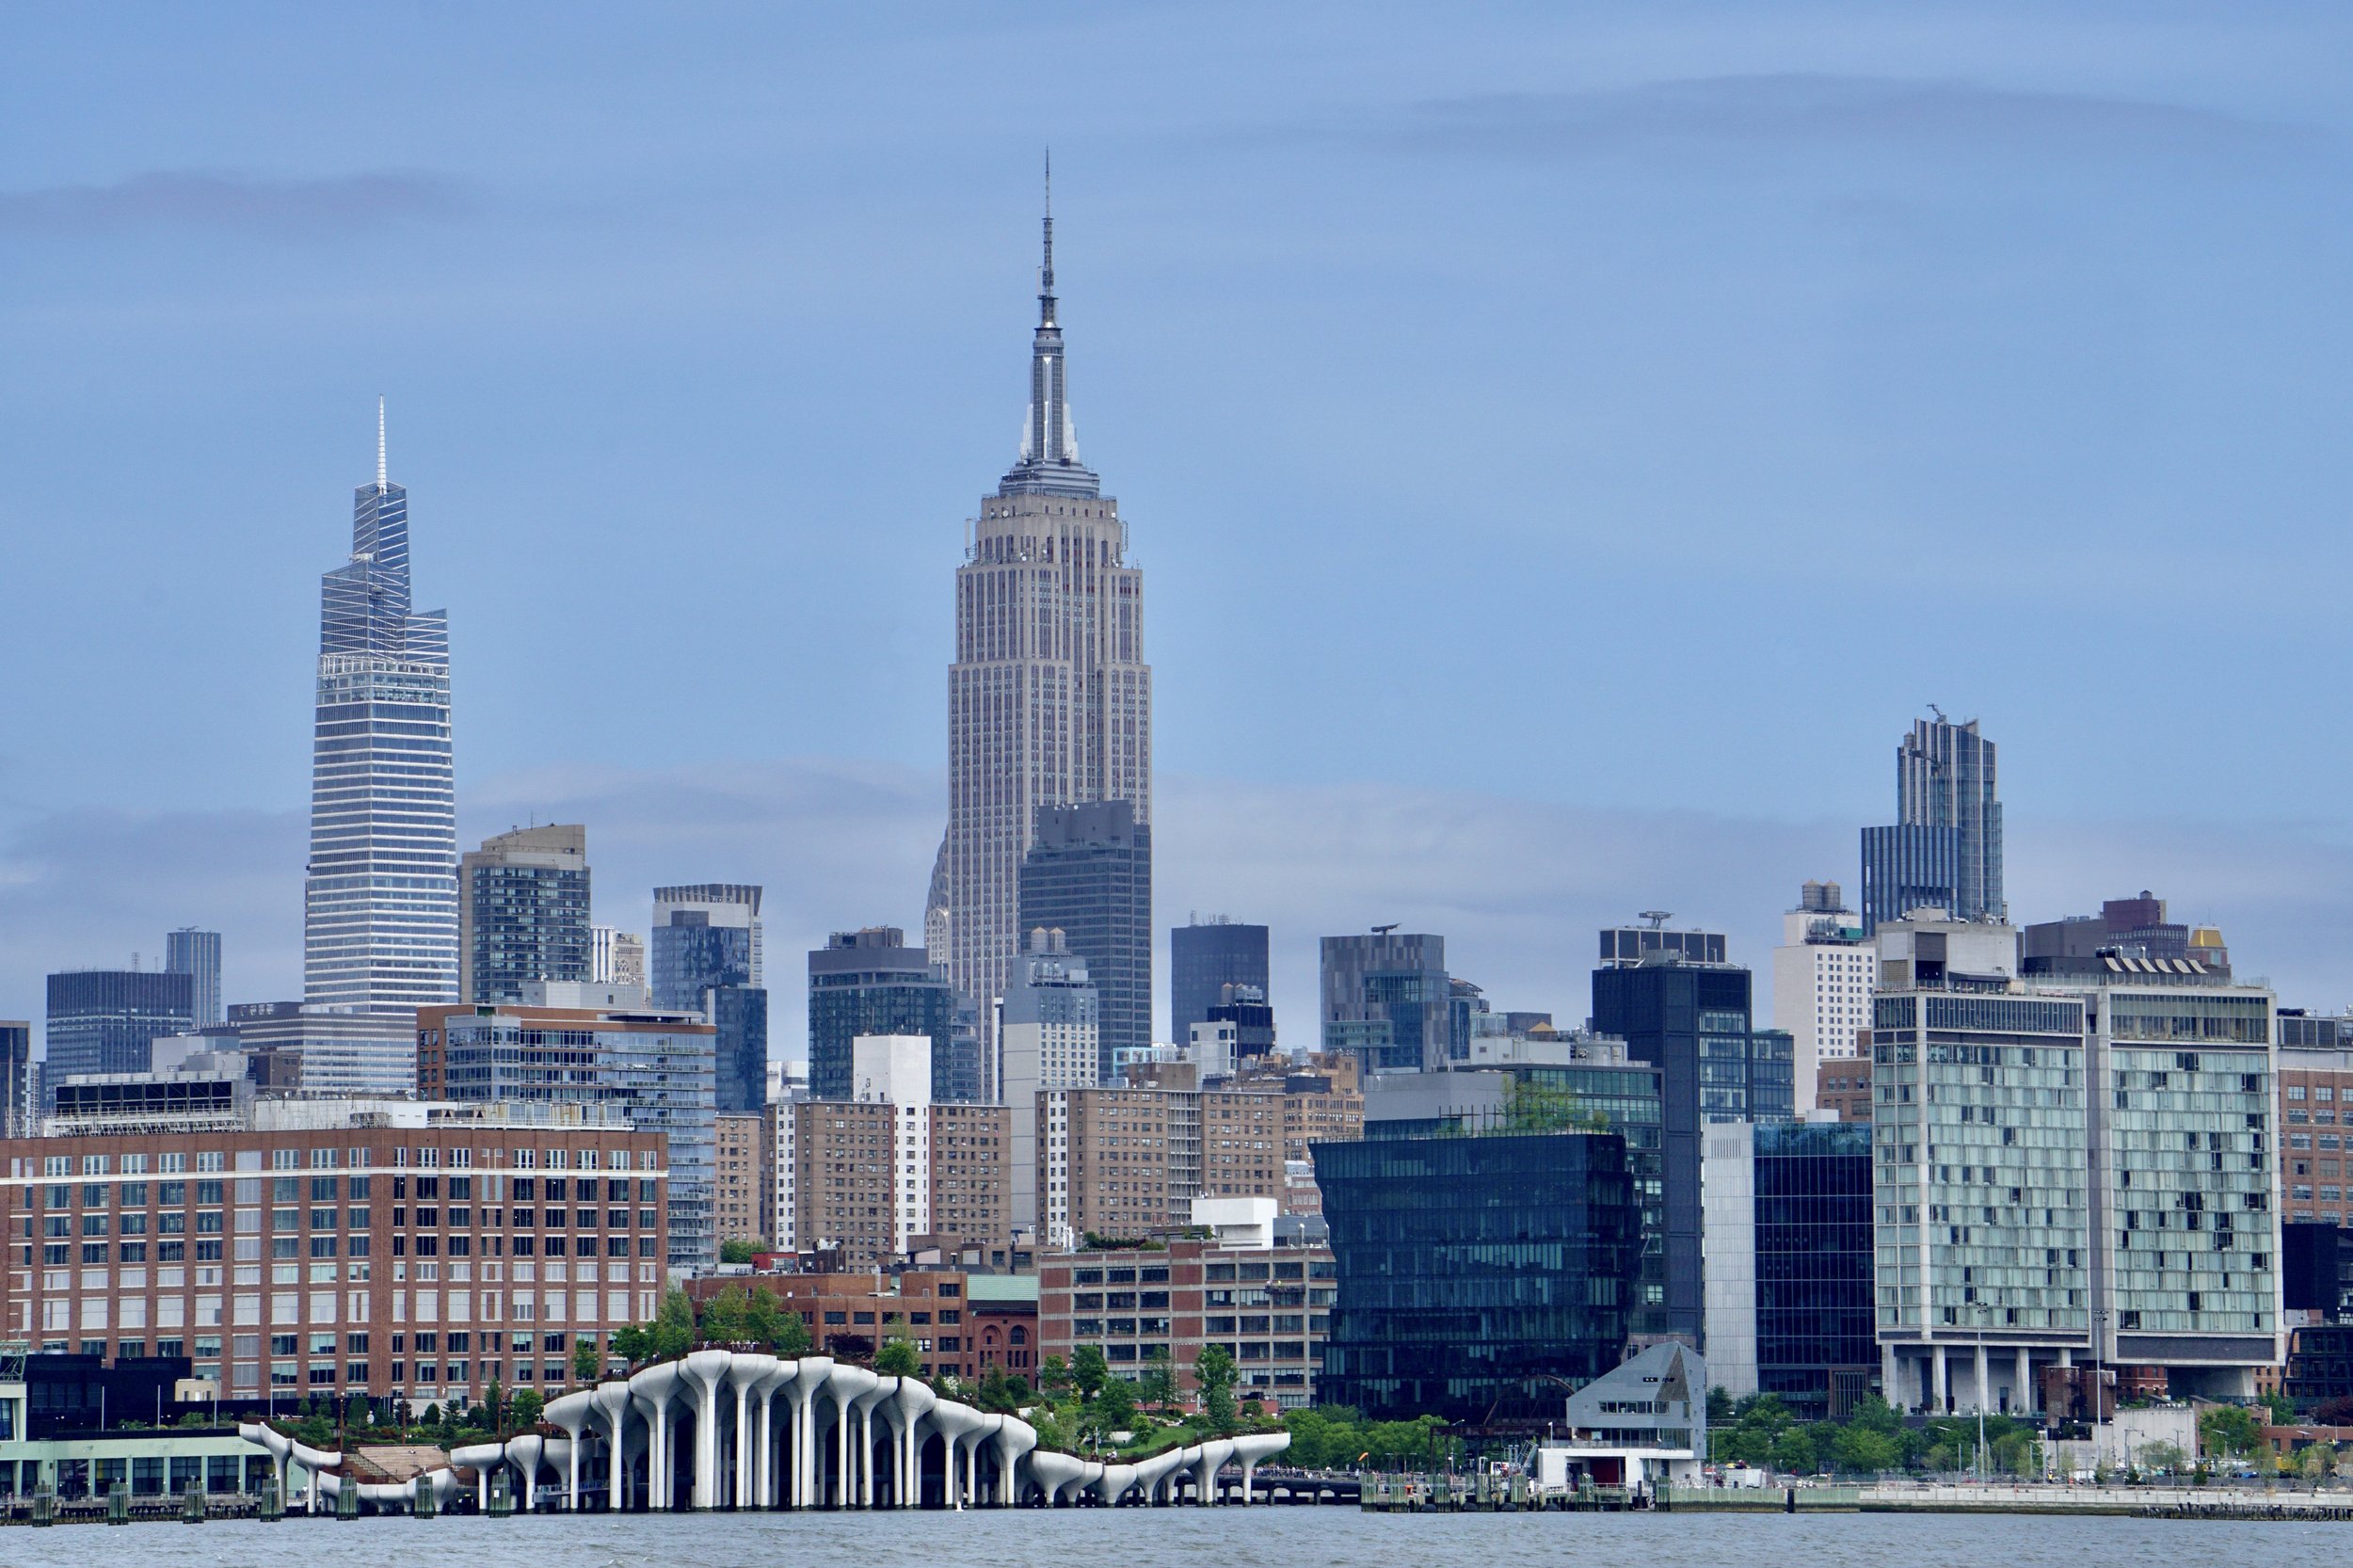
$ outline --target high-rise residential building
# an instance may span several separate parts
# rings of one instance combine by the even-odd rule
[[[1866,933],[1916,908],[1939,908],[1961,920],[2006,920],[2003,813],[1997,795],[1996,747],[1981,736],[1976,719],[1955,725],[1939,712],[1933,720],[1919,720],[1897,747],[1897,823],[1862,831],[1863,924]]]
[[[1223,914],[1191,920],[1187,925],[1172,928],[1170,949],[1170,1039],[1181,1044],[1191,1039],[1191,1025],[1209,1020],[1211,1009],[1229,1000],[1225,986],[1253,987],[1261,1004],[1270,997],[1270,938],[1268,926],[1231,921]]]
[[[1706,1364],[1710,1384],[1738,1397],[1764,1391],[1776,1396],[1802,1420],[1845,1420],[1862,1396],[1876,1390],[1881,1372],[1874,1320],[1874,1233],[1871,1137],[1867,1125],[1814,1123],[1710,1125],[1705,1135]]]
[[[1273,1011],[1262,991],[1252,985],[1228,984],[1220,987],[1218,999],[1209,1007],[1203,1018],[1193,1025],[1180,1044],[1198,1039],[1198,1031],[1206,1028],[1230,1033],[1236,1063],[1241,1066],[1276,1054],[1277,1039]]]
[[[1561,1416],[1562,1388],[1579,1386],[1620,1364],[1631,1331],[1641,1248],[1641,1208],[1625,1138],[1613,1129],[1509,1130],[1505,1126],[1403,1135],[1401,1125],[1369,1122],[1364,1141],[1313,1145],[1316,1172],[1337,1265],[1337,1293],[1318,1399],[1354,1406],[1370,1419],[1400,1419],[1433,1413],[1458,1424],[1539,1423]]]
[[[1042,1248],[1069,1251],[1088,1237],[1142,1239],[1188,1225],[1195,1197],[1280,1198],[1283,1191],[1285,1099],[1281,1093],[1106,1085],[1043,1090],[1036,1096],[1038,1236]]]
[[[901,927],[874,926],[829,935],[825,947],[808,952],[808,1081],[810,1097],[836,1100],[853,1098],[853,1043],[859,1035],[920,1035],[933,1041],[930,1098],[940,1101],[989,1098],[981,1085],[957,1083],[956,1033],[957,999],[943,971],[923,949],[907,947]]]
[[[387,478],[380,404],[376,480],[356,490],[351,559],[323,578],[313,761],[313,790],[305,911],[305,1002],[311,1007],[382,1019],[381,1035],[344,1043],[341,1074],[395,1093],[412,1085],[414,1009],[456,1000],[459,976],[458,908],[448,632],[445,611],[412,611],[407,491]]]
[[[121,1360],[153,1355],[192,1360],[194,1374],[240,1403],[363,1394],[415,1404],[480,1397],[490,1387],[562,1387],[569,1382],[571,1339],[650,1320],[664,1290],[668,1171],[660,1136],[624,1127],[433,1114],[416,1101],[376,1100],[359,1106],[257,1100],[249,1123],[232,1129],[96,1133],[0,1144],[0,1201],[28,1215],[38,1198],[64,1239],[16,1242],[0,1308],[13,1338]],[[536,1223],[558,1212],[570,1222],[560,1227]]]
[[[1021,930],[1060,929],[1070,951],[1084,960],[1099,999],[1099,1080],[1109,1080],[1115,1054],[1151,1046],[1151,838],[1148,824],[1139,821],[1129,801],[1116,800],[1082,805],[1039,807],[1034,834],[1019,871],[1017,906]]]
[[[2179,968],[2190,968],[2225,980],[2231,973],[2229,951],[2218,927],[2170,922],[2166,901],[2144,889],[2136,897],[2105,901],[2100,914],[2030,924],[2021,929],[2021,973],[2035,978],[2105,972],[2110,957],[2147,961]]]
[[[2273,1001],[2267,990],[2128,959],[2094,977],[2018,981],[2017,931],[2004,923],[1921,918],[1881,926],[1873,1046],[1877,1328],[1886,1398],[1906,1411],[2042,1409],[2044,1384],[2091,1368],[2137,1368],[2173,1397],[2252,1398],[2256,1371],[2281,1359],[2280,1208]]]
[[[766,1104],[768,1074],[767,1007],[762,972],[761,888],[757,885],[700,884],[656,888],[649,955],[651,1004],[658,1009],[699,1011],[715,1028],[717,1109],[729,1113],[755,1112]]]
[[[852,1042],[852,1094],[840,1099],[802,1099],[776,1108],[775,1159],[780,1227],[795,1249],[840,1248],[844,1269],[870,1269],[903,1261],[913,1247],[936,1244],[952,1254],[972,1249],[1001,1265],[1009,1256],[1012,1227],[1009,1207],[1012,1112],[1004,1106],[935,1103],[931,1096],[934,1049],[926,1035],[866,1035]]]
[[[590,965],[588,978],[592,984],[628,985],[648,988],[644,937],[611,925],[594,924],[590,926]]]
[[[530,982],[591,982],[590,873],[586,859],[584,824],[553,824],[517,829],[490,838],[460,858],[460,1000],[476,1004],[518,1000]]]
[[[2342,1226],[2352,1223],[2353,1157],[2353,1017],[2312,1015],[2300,1010],[2281,1010],[2278,1016],[2279,1122],[2281,1132],[2284,1213],[2287,1221]]]
[[[12,1138],[33,1136],[38,1127],[40,1076],[33,1059],[31,1022],[24,1020],[0,1020],[0,1137]]]
[[[1837,883],[1809,881],[1803,885],[1800,905],[1784,916],[1782,943],[1773,955],[1773,1016],[1775,1025],[1790,1033],[1793,1045],[1796,1106],[1801,1114],[1817,1107],[1821,1064],[1849,1062],[1856,1056],[1858,1032],[1868,1028],[1870,994],[1874,979],[1872,951],[1864,936],[1859,917],[1844,907]]]
[[[774,1208],[765,1146],[767,1120],[763,1113],[725,1113],[714,1118],[713,1231],[720,1242],[767,1240]]]
[[[1057,931],[1032,931],[998,1011],[995,1054],[1002,1101],[1011,1112],[1013,1225],[1034,1228],[1040,1222],[1038,1096],[1043,1090],[1092,1087],[1099,1081],[1098,1000],[1083,960],[1068,952]]]
[[[1446,966],[1443,936],[1396,933],[1393,928],[1376,928],[1371,934],[1321,938],[1321,1046],[1325,1051],[1345,1050],[1357,1055],[1368,1071],[1437,1071],[1449,1060],[1453,1021],[1453,992]]]
[[[1753,1027],[1751,971],[1728,963],[1689,961],[1672,949],[1653,949],[1639,958],[1598,968],[1593,973],[1593,1026],[1599,1033],[1625,1040],[1631,1058],[1661,1068],[1667,1332],[1696,1346],[1704,1335],[1702,1167],[1704,1128],[1712,1123],[1787,1121],[1794,1116],[1793,1044],[1787,1032]]]
[[[167,971],[89,969],[48,975],[43,1102],[53,1100],[56,1084],[72,1074],[143,1072],[152,1066],[152,1043],[158,1037],[193,1032],[193,976]]]
[[[1054,281],[1049,207],[1031,367],[1029,402],[1017,460],[980,506],[956,579],[956,644],[950,681],[950,813],[936,896],[926,916],[927,943],[936,929],[945,941],[951,983],[980,1004],[985,1053],[995,1050],[992,1001],[1005,992],[1020,941],[1019,874],[1045,807],[1128,802],[1140,827],[1151,822],[1151,675],[1143,651],[1143,574],[1127,562],[1128,539],[1116,504],[1080,459],[1072,423]]]
[[[714,1207],[716,1118],[714,1029],[695,1013],[560,1005],[582,986],[532,985],[524,1001],[421,1009],[414,1046],[418,1094],[424,1098],[559,1108],[625,1117],[635,1129],[664,1135],[671,1178],[667,1192],[668,1263],[676,1269],[708,1272],[717,1261]]]
[[[221,981],[221,934],[190,927],[168,933],[165,969],[192,976],[193,984],[192,1004],[195,1022],[200,1028],[223,1021]]]

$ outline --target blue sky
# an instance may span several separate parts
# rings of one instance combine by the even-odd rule
[[[1506,1004],[1582,1016],[1592,925],[1652,906],[1728,930],[1755,965],[1803,877],[1853,877],[1854,828],[1891,812],[1893,744],[1927,702],[1981,718],[2002,747],[2014,914],[2047,919],[2147,885],[2225,931],[2291,1004],[2353,1000],[2340,634],[2353,238],[2345,206],[2353,16],[2313,5],[666,8],[443,5],[12,8],[0,25],[0,504],[8,723],[0,728],[0,1015],[38,1014],[44,970],[155,952],[171,924],[223,926],[232,999],[295,993],[317,577],[346,551],[349,488],[369,476],[374,396],[390,396],[393,475],[410,488],[420,603],[452,612],[465,833],[585,816],[603,917],[640,926],[653,882],[750,875],[769,884],[784,1033],[798,1029],[794,953],[832,926],[916,920],[941,813],[951,577],[966,519],[1015,448],[1033,283],[1039,150],[1055,147],[1060,269],[1080,446],[1129,517],[1157,671],[1161,922],[1215,908],[1275,922],[1289,1027],[1311,1028],[1313,936],[1390,919],[1449,935],[1454,966]]]

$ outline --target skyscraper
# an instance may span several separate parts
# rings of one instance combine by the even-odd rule
[[[485,840],[478,850],[462,856],[460,866],[460,1001],[472,1004],[519,1000],[529,981],[591,981],[590,873],[585,857],[585,828],[580,824],[552,824],[514,830]]]
[[[0,1020],[0,1137],[18,1138],[34,1136],[38,1129],[38,1075],[32,1058],[30,1022],[25,1020]]]
[[[1041,1220],[1037,1186],[1039,1091],[1091,1086],[1098,1082],[1098,999],[1083,959],[1068,952],[1058,932],[1032,932],[1005,990],[996,1040],[1001,1097],[1010,1110],[1014,1151],[1012,1224],[1033,1226]]]
[[[2005,920],[2002,808],[1997,797],[1996,749],[1979,734],[1977,720],[1956,725],[1937,711],[1934,720],[1918,720],[1897,748],[1898,819],[1895,824],[1862,831],[1863,916],[1866,933],[1918,907],[1942,907],[1956,920]]]
[[[1191,1025],[1209,1020],[1209,1010],[1225,1000],[1223,988],[1227,985],[1255,987],[1261,1002],[1270,996],[1269,930],[1266,926],[1231,921],[1217,914],[1205,920],[1196,919],[1171,930],[1170,1040],[1182,1045],[1191,1039]]]
[[[1377,928],[1369,935],[1322,937],[1321,971],[1322,1049],[1355,1051],[1365,1071],[1442,1071],[1449,1060],[1452,1027],[1452,988],[1446,968],[1444,937],[1435,935],[1398,934],[1391,928]]]
[[[1100,998],[1100,1080],[1110,1081],[1117,1053],[1151,1046],[1151,841],[1149,825],[1137,821],[1129,802],[1115,800],[1088,805],[1041,807],[1036,815],[1035,835],[1019,871],[1017,905],[1021,930],[1059,929],[1071,952],[1083,958]]]
[[[193,1015],[196,1025],[200,1027],[223,1021],[221,987],[221,937],[218,932],[182,927],[167,935],[166,970],[193,977]]]
[[[1114,500],[1101,493],[1098,476],[1081,464],[1075,440],[1054,284],[1049,203],[1025,423],[1016,461],[983,503],[956,579],[956,650],[950,681],[950,815],[943,854],[945,906],[927,909],[926,935],[944,934],[951,983],[981,1003],[984,1054],[993,1048],[992,1000],[1003,994],[1019,934],[1018,879],[1042,808],[1125,800],[1140,826],[1150,822],[1150,670],[1144,661],[1142,573],[1127,563],[1127,536]]]
[[[649,960],[653,1007],[700,1012],[716,1029],[716,1110],[723,1114],[759,1112],[767,1100],[767,1010],[761,966],[760,888],[755,885],[704,884],[656,888]]]
[[[881,926],[830,934],[826,947],[808,952],[808,1081],[810,1096],[825,1101],[854,1098],[854,1041],[860,1036],[922,1036],[932,1041],[927,1103],[982,1097],[978,1085],[957,1085],[952,1052],[957,998],[923,949],[907,947],[901,928]]]
[[[323,577],[320,649],[316,684],[312,807],[305,911],[305,1000],[310,1006],[385,1019],[382,1039],[366,1041],[352,1064],[358,1076],[396,1091],[414,1084],[414,1009],[456,1000],[458,982],[458,911],[447,613],[412,611],[406,490],[387,478],[381,404],[376,480],[356,489],[351,558]]]
[[[1839,884],[1808,880],[1801,888],[1801,905],[1785,915],[1783,941],[1773,955],[1773,1020],[1793,1037],[1796,1104],[1801,1114],[1815,1108],[1817,1069],[1822,1062],[1850,1062],[1857,1056],[1857,1032],[1868,1027],[1870,994],[1875,974],[1872,952],[1862,936],[1859,917],[1843,906]]]
[[[44,1102],[53,1100],[56,1083],[71,1074],[144,1072],[152,1067],[152,1042],[158,1037],[193,1032],[193,980],[189,974],[143,970],[71,970],[47,976],[46,1051]]]

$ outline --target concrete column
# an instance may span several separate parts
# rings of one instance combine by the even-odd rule
[[[759,1478],[757,1493],[752,1505],[765,1510],[775,1506],[773,1471],[772,1434],[773,1395],[763,1397],[759,1407],[755,1463]]]
[[[856,1423],[855,1416],[851,1409],[838,1401],[837,1443],[839,1468],[836,1484],[835,1506],[845,1509],[855,1506],[856,1494],[852,1491],[855,1472],[852,1467],[851,1439]]]
[[[2039,1409],[2040,1401],[2033,1381],[2029,1348],[2023,1345],[2016,1349],[2014,1377],[2016,1390],[2013,1402],[2016,1412],[2021,1415],[2030,1415]]]
[[[477,1470],[477,1508],[484,1515],[488,1514],[489,1501],[490,1475],[489,1469],[487,1465]]]
[[[620,1409],[611,1412],[612,1427],[608,1440],[608,1509],[616,1515],[625,1510],[627,1499],[627,1453],[626,1443],[627,1407],[625,1403]]]
[[[527,1515],[536,1512],[536,1496],[538,1468],[537,1456],[536,1451],[532,1460],[523,1469],[523,1477],[521,1508]]]
[[[957,1483],[956,1443],[953,1434],[947,1434],[943,1444],[944,1464],[943,1498],[947,1507],[953,1511],[961,1511],[964,1502]]]
[[[1947,1349],[1942,1342],[1931,1346],[1931,1412],[1938,1415],[1945,1414],[1948,1390]]]
[[[567,1511],[578,1512],[580,1507],[579,1485],[582,1448],[584,1438],[576,1433],[568,1453],[568,1477],[566,1496]]]
[[[1252,1491],[1253,1478],[1257,1462],[1255,1458],[1244,1457],[1241,1462],[1241,1504],[1247,1507],[1252,1501]]]
[[[730,1507],[740,1510],[746,1507],[751,1489],[752,1448],[748,1387],[740,1384],[735,1391],[735,1414],[733,1464],[733,1495],[728,1501]]]
[[[1988,1347],[1980,1340],[1974,1349],[1974,1373],[1975,1394],[1978,1410],[1991,1415],[1996,1408],[1990,1385],[1990,1361]]]

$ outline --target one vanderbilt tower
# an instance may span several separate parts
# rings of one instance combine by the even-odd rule
[[[1139,824],[1150,821],[1150,673],[1143,652],[1143,574],[1127,563],[1127,536],[1115,503],[1079,458],[1055,292],[1049,175],[1029,395],[1016,462],[982,504],[956,582],[956,653],[950,691],[950,817],[932,934],[942,938],[952,982],[979,1004],[983,1023],[983,1097],[1000,1096],[992,1000],[1003,994],[1011,959],[1018,948],[1018,876],[1042,808],[1126,801]]]

